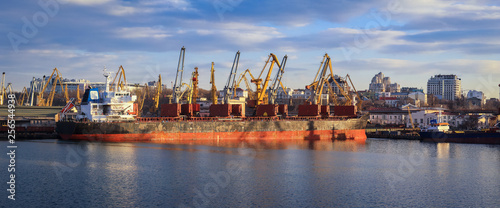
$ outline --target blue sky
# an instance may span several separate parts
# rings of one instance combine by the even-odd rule
[[[215,61],[217,87],[221,89],[225,83],[236,51],[241,50],[240,71],[249,68],[255,75],[260,72],[269,53],[274,53],[280,58],[287,54],[289,58],[284,78],[286,87],[302,88],[311,82],[325,52],[332,56],[334,72],[342,76],[350,74],[358,89],[367,89],[371,78],[380,71],[402,86],[425,88],[428,79],[435,74],[457,74],[462,80],[462,90],[482,90],[488,98],[499,97],[500,69],[500,7],[498,1],[486,0],[454,1],[420,0],[351,0],[315,1],[283,0],[267,1],[233,0],[128,0],[29,0],[25,1],[1,1],[0,26],[0,67],[6,74],[7,82],[12,82],[16,91],[29,84],[30,78],[48,75],[56,66],[65,78],[82,78],[94,81],[103,81],[102,72],[103,66],[114,73],[122,64],[126,71],[128,82],[139,83],[157,79],[159,72],[166,84],[174,81],[179,51],[182,46],[186,47],[186,73],[190,74],[194,67],[199,67],[201,88],[209,89],[210,64]]]

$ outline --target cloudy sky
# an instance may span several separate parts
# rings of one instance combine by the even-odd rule
[[[435,74],[457,74],[462,80],[462,90],[482,90],[488,98],[499,98],[500,68],[500,6],[498,1],[490,0],[457,1],[453,0],[326,0],[309,1],[289,0],[260,1],[252,0],[37,0],[14,1],[0,1],[0,20],[0,67],[6,74],[7,82],[12,82],[15,90],[19,90],[28,85],[31,78],[50,74],[53,68],[57,67],[65,78],[80,78],[103,82],[102,71],[104,66],[114,73],[121,64],[125,68],[128,82],[141,83],[157,79],[159,73],[168,85],[174,80],[180,48],[186,46],[185,74],[190,74],[194,67],[199,67],[201,88],[209,89],[210,64],[215,61],[217,87],[221,89],[225,83],[236,51],[241,51],[240,71],[249,68],[255,75],[260,72],[269,53],[274,53],[281,59],[285,54],[289,56],[284,77],[285,85],[294,88],[302,88],[311,82],[325,53],[332,57],[334,72],[342,76],[350,74],[358,90],[367,89],[372,77],[380,71],[402,86],[425,88],[428,79]]]

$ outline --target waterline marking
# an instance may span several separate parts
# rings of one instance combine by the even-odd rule
[[[8,126],[8,147],[7,145],[8,153],[7,153],[9,160],[8,168],[9,176],[8,187],[7,191],[9,192],[8,199],[15,200],[16,186],[15,188],[16,183],[15,179],[16,153],[17,146],[15,144],[15,106],[16,102],[14,94],[10,94],[6,97],[8,97],[8,118],[7,122]]]

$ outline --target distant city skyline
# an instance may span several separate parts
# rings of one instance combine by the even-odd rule
[[[462,92],[473,90],[482,91],[487,98],[498,98],[500,79],[500,43],[498,39],[500,32],[500,9],[498,1],[489,0],[469,1],[406,1],[375,0],[357,1],[317,1],[313,2],[297,1],[190,1],[186,0],[166,1],[149,0],[137,1],[105,0],[101,1],[68,0],[32,1],[2,1],[0,51],[1,70],[6,72],[6,82],[11,82],[15,90],[19,91],[30,83],[32,77],[40,78],[49,74],[56,66],[66,79],[85,79],[97,82],[103,82],[102,70],[105,65],[109,72],[116,72],[120,64],[126,69],[128,82],[139,83],[155,80],[160,72],[167,87],[175,77],[179,51],[182,46],[186,46],[185,81],[194,68],[199,66],[200,88],[209,89],[210,63],[215,62],[216,83],[218,88],[222,88],[227,78],[235,52],[241,50],[239,73],[249,68],[253,74],[259,74],[269,53],[274,53],[281,59],[286,53],[289,58],[283,79],[286,86],[296,89],[311,83],[325,52],[332,56],[334,73],[343,76],[350,73],[357,90],[368,89],[372,77],[381,71],[402,87],[417,87],[425,90],[430,77],[440,74],[454,74],[462,79]]]

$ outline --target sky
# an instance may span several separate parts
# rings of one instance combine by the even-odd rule
[[[255,76],[260,73],[269,54],[273,53],[281,60],[282,56],[288,55],[283,81],[286,87],[302,88],[312,82],[324,54],[328,53],[332,60],[333,72],[341,76],[349,74],[358,90],[367,89],[373,76],[381,72],[403,87],[416,87],[426,89],[427,79],[438,74],[456,74],[461,78],[463,91],[474,90],[483,91],[487,98],[499,98],[500,69],[500,2],[492,0],[474,0],[466,1],[444,0],[325,0],[310,1],[290,0],[257,1],[253,0],[38,0],[8,1],[0,2],[0,67],[6,74],[6,82],[11,82],[14,89],[20,91],[32,78],[50,74],[56,66],[64,78],[104,81],[103,68],[115,73],[121,65],[125,68],[128,83],[143,83],[154,80],[161,74],[164,83],[169,87],[175,79],[180,49],[184,46],[186,50],[184,82],[188,82],[188,78],[195,66],[199,68],[200,88],[210,89],[210,65],[214,62],[216,84],[219,90],[225,86],[236,51],[241,52],[238,74],[249,68]]]

